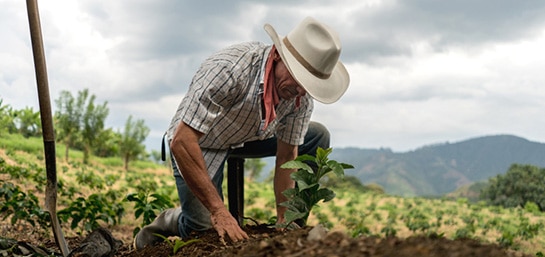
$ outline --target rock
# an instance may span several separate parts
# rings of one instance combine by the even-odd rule
[[[118,249],[123,244],[122,241],[115,239],[109,231],[103,228],[99,228],[95,230],[85,238],[80,246],[71,251],[68,257],[110,257],[114,256]]]
[[[308,235],[307,238],[308,241],[319,241],[323,240],[326,236],[327,235],[327,231],[325,227],[322,226],[324,225],[319,224],[310,230]]]

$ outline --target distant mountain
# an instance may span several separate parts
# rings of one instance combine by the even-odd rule
[[[479,181],[485,181],[489,178],[506,172],[513,163],[534,165],[540,167],[545,167],[545,144],[529,141],[523,138],[510,135],[495,135],[471,139],[456,143],[448,143],[426,146],[412,151],[399,153],[393,152],[389,149],[334,148],[330,158],[342,162],[354,165],[355,169],[346,170],[346,174],[357,177],[364,184],[375,183],[380,185],[390,194],[405,196],[440,196],[453,191],[462,186]]]

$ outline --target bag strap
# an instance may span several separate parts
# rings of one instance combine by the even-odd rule
[[[167,133],[165,132],[162,138],[161,149],[161,159],[162,161],[166,161],[166,153],[165,138]]]

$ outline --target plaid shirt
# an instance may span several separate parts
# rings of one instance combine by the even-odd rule
[[[264,120],[262,113],[262,104],[263,82],[265,61],[272,46],[257,42],[250,42],[231,46],[213,55],[205,60],[194,76],[188,91],[179,106],[167,132],[167,140],[171,140],[180,121],[184,122],[204,135],[199,141],[209,173],[212,177],[225,160],[230,149],[241,147],[247,142],[266,139],[274,136],[287,143],[294,145],[299,145],[303,143],[313,109],[313,99],[307,94],[301,98],[300,106],[296,107],[295,100],[281,100],[275,109],[278,116],[268,125],[267,130],[263,130]]]

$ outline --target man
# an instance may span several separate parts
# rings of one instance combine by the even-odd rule
[[[243,43],[226,48],[206,59],[196,73],[186,94],[173,118],[167,133],[167,139],[170,144],[173,166],[181,207],[164,211],[149,225],[144,227],[135,237],[134,246],[139,249],[162,240],[154,234],[187,237],[191,231],[201,231],[214,228],[222,239],[227,235],[233,242],[249,238],[224,206],[222,193],[223,167],[228,156],[243,157],[253,157],[276,156],[274,187],[277,206],[277,222],[283,224],[286,208],[278,205],[287,200],[281,193],[286,189],[295,187],[290,175],[294,170],[281,169],[281,165],[296,158],[300,154],[315,154],[317,147],[329,148],[329,133],[325,127],[310,120],[314,99],[327,104],[337,101],[345,92],[349,83],[349,76],[344,66],[339,60],[341,46],[336,32],[313,18],[307,17],[282,40],[272,26],[267,23],[264,28],[273,41],[273,46],[257,42]]]

